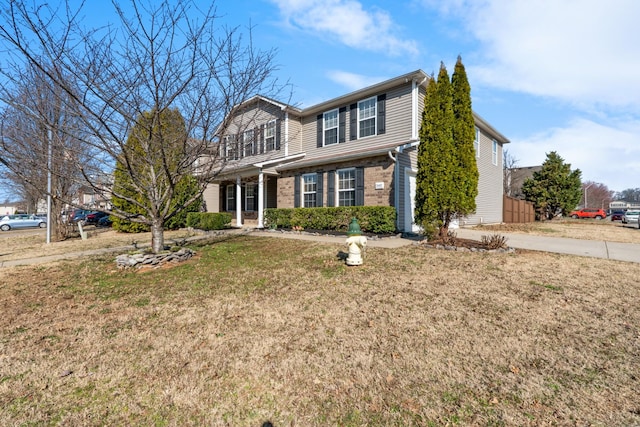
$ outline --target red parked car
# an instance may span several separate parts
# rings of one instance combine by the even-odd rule
[[[600,220],[606,218],[607,216],[606,212],[602,209],[588,208],[579,210],[575,210],[570,213],[569,216],[575,219],[581,218],[592,218]]]

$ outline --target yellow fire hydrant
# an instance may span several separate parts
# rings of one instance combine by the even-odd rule
[[[350,223],[347,235],[350,236],[346,239],[346,243],[348,246],[348,256],[346,260],[346,264],[351,266],[364,264],[362,255],[366,247],[367,239],[366,237],[361,235],[361,229],[355,216]]]

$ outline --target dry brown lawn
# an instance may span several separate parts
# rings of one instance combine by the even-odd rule
[[[77,235],[66,240],[47,244],[45,232],[41,231],[37,233],[33,231],[27,231],[26,233],[0,234],[0,261],[4,261],[76,252],[107,248],[131,246],[133,242],[141,244],[149,244],[151,240],[151,232],[133,234],[117,232],[109,228],[98,228],[87,226],[88,239],[83,240]],[[180,239],[195,234],[184,230],[165,231],[165,240]]]
[[[276,426],[451,425],[572,425],[627,426],[640,424],[639,376],[640,356],[640,264],[542,253],[489,254],[440,251],[416,245],[394,250],[368,248],[364,267],[346,267],[340,259],[341,246],[284,239],[238,236],[194,248],[199,255],[189,262],[169,268],[141,272],[115,269],[112,257],[0,270],[0,425],[58,425],[259,426],[268,419]]]

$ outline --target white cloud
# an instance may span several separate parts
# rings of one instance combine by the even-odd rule
[[[374,77],[336,70],[332,70],[327,73],[328,78],[352,91],[354,91],[380,82],[387,79],[383,77]]]
[[[542,164],[548,152],[555,151],[574,169],[579,168],[582,172],[582,179],[606,184],[610,190],[621,191],[628,188],[637,188],[640,184],[640,147],[637,143],[637,136],[640,132],[640,121],[613,122],[609,125],[602,124],[589,120],[579,118],[570,121],[566,127],[552,129],[521,140],[514,140],[506,147],[519,161],[519,166],[530,166]]]
[[[355,0],[272,0],[279,8],[289,25],[304,31],[315,33],[319,35],[327,35],[350,47],[378,52],[383,52],[393,56],[408,54],[416,55],[418,51],[416,42],[412,40],[404,40],[394,35],[398,28],[387,12],[377,8],[365,10],[360,2]]]
[[[640,28],[637,21],[640,14],[640,3],[636,0],[612,0],[604,2],[600,0],[457,0],[452,3],[423,0],[428,7],[439,9],[441,13],[453,14],[463,21],[468,30],[482,45],[478,57],[485,56],[483,61],[467,68],[481,81],[494,86],[558,99],[575,104],[586,110],[599,107],[631,107],[636,113],[640,111]]]

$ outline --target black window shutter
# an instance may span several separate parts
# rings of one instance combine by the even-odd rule
[[[262,124],[260,126],[259,138],[258,139],[259,143],[259,147],[256,151],[256,153],[263,154],[264,152],[264,134],[265,126],[266,125]]]
[[[327,174],[327,207],[331,207],[335,206],[335,171],[329,171]]]
[[[220,186],[222,191],[220,192],[221,194],[222,200],[220,204],[223,208],[224,211],[229,211],[227,193],[227,186],[222,185]]]
[[[364,168],[358,167],[355,171],[356,182],[355,205],[358,206],[364,206]]]
[[[258,210],[258,201],[259,197],[258,190],[258,183],[255,183],[254,186],[254,208],[253,210],[257,212]]]
[[[346,141],[345,137],[346,129],[346,107],[343,107],[339,109],[339,140],[338,138],[339,143],[342,143]]]
[[[356,140],[358,135],[357,128],[357,103],[355,103],[350,105],[350,140]]]
[[[228,160],[227,158],[227,154],[228,152],[227,147],[229,143],[228,137],[224,137],[223,139],[221,156],[223,159]]]
[[[298,174],[294,176],[294,208],[299,208],[300,206],[300,198],[301,200],[300,194],[301,188],[300,190],[301,184],[301,176],[302,175]]]
[[[316,206],[319,207],[323,207],[323,172],[318,172],[317,175],[317,181],[316,202]]]
[[[259,141],[261,140],[260,133],[260,127],[256,126],[254,129],[252,145],[252,150],[250,154],[255,155],[259,153],[259,149],[258,147],[260,143]]]
[[[385,122],[386,118],[386,94],[378,95],[377,102],[377,125],[378,129],[377,130],[377,134],[384,134],[386,130]]]
[[[320,148],[323,146],[323,116],[324,115],[320,114],[317,117],[317,147]]]
[[[276,150],[280,150],[281,142],[281,121],[282,120],[278,119],[275,124],[276,128],[275,143],[275,148]]]

